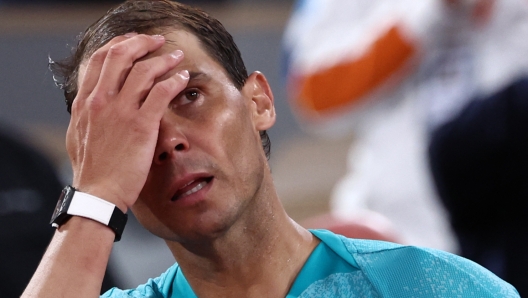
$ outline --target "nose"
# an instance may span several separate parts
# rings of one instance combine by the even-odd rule
[[[169,121],[164,117],[160,123],[160,127],[156,149],[154,159],[154,164],[160,165],[172,159],[179,153],[186,152],[189,148],[189,144],[187,139],[182,132],[180,127],[176,123]]]

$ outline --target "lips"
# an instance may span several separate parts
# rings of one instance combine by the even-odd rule
[[[211,176],[207,177],[200,177],[189,179],[186,180],[188,181],[183,182],[181,187],[178,188],[174,195],[171,199],[171,201],[175,201],[193,194],[197,192],[207,185],[214,178]]]

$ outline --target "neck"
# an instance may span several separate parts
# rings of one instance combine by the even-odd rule
[[[256,197],[254,202],[227,232],[214,239],[209,239],[204,242],[183,244],[174,242],[167,243],[191,286],[199,297],[276,297],[285,296],[303,265],[319,241],[309,232],[290,219],[284,210],[274,188],[264,191],[265,195]]]

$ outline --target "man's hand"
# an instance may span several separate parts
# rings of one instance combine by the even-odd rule
[[[94,53],[82,66],[79,77],[79,92],[72,106],[72,115],[66,138],[66,146],[72,162],[74,174],[73,186],[83,191],[110,201],[124,211],[135,202],[146,180],[152,161],[158,136],[160,122],[172,99],[186,87],[189,75],[187,71],[181,71],[161,80],[182,61],[184,55],[181,51],[160,55],[149,55],[162,47],[165,42],[164,37],[133,34],[128,34],[114,39]],[[92,220],[81,217],[73,217],[55,234],[41,262],[22,297],[98,297],[115,236],[110,229]]]
[[[134,204],[146,180],[153,158],[161,119],[172,99],[186,87],[189,75],[187,71],[181,71],[161,81],[158,79],[176,67],[184,57],[180,50],[174,52],[144,59],[146,55],[160,49],[165,43],[164,37],[159,35],[151,36],[131,33],[124,36],[117,37],[98,50],[81,66],[79,74],[79,90],[72,106],[71,119],[66,138],[66,147],[72,163],[74,177],[73,186],[84,192],[100,197],[113,203],[126,213],[128,207]]]

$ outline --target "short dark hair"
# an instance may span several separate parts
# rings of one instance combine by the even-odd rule
[[[78,43],[70,57],[60,61],[54,61],[50,59],[49,66],[54,75],[55,82],[64,92],[68,112],[71,112],[71,106],[78,91],[78,86],[77,82],[80,65],[86,60],[98,49],[103,46],[113,38],[131,32],[143,34],[162,34],[165,29],[182,29],[196,36],[207,54],[222,66],[237,89],[241,90],[247,80],[248,76],[241,54],[232,37],[218,20],[201,10],[181,3],[165,0],[134,0],[125,2],[108,11],[105,15],[85,30],[78,38]],[[268,159],[270,154],[270,141],[266,131],[260,131],[263,148]]]

